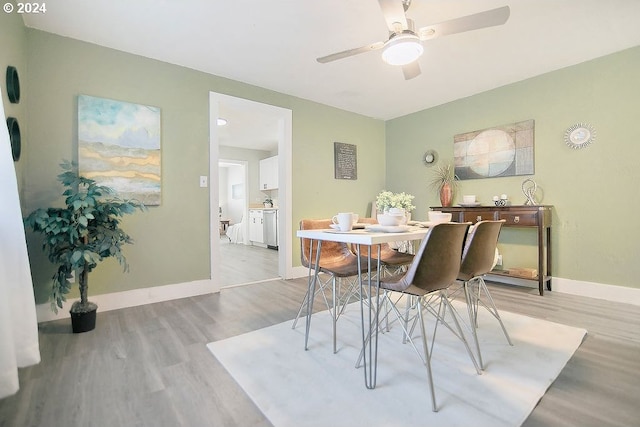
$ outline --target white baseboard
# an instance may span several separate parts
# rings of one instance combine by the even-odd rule
[[[90,297],[91,301],[97,304],[101,312],[177,299],[217,292],[219,291],[219,287],[214,285],[213,281],[207,279],[197,281],[137,289],[120,292],[98,295]],[[51,311],[50,303],[36,305],[36,310],[38,323],[65,318],[70,318],[69,310],[72,303],[79,299],[69,299],[65,304],[64,309],[59,309],[57,314]]]
[[[600,299],[608,301],[631,304],[640,306],[640,289],[621,286],[611,285],[592,282],[579,281],[570,279],[558,278],[554,277],[552,280],[552,287],[553,291],[570,294]]]
[[[592,282],[579,281],[571,279],[556,277],[552,277],[552,291],[556,292],[576,295],[604,300],[614,302],[625,303],[635,305],[640,305],[640,289]],[[529,280],[521,279],[498,275],[488,275],[487,278],[493,281],[537,289],[539,283]],[[547,291],[545,286],[545,292]]]
[[[93,296],[90,300],[99,305],[99,311],[106,311],[183,298],[217,292],[221,289],[210,280],[201,280],[192,282],[137,289],[127,291]],[[558,292],[577,295],[610,301],[631,304],[640,306],[640,289],[553,277],[552,282],[552,288],[554,292]],[[70,317],[68,309],[76,299],[66,301],[65,309],[60,309],[57,314],[51,311],[49,303],[36,305],[36,310],[38,322],[43,322]],[[293,279],[308,276],[308,268],[300,266],[296,266],[291,271]],[[522,285],[531,281],[521,281],[524,283],[512,283]]]

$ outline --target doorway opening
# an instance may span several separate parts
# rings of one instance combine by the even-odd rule
[[[236,244],[223,248],[244,252],[248,261],[244,264],[238,264],[240,254],[221,253],[221,246],[228,243],[224,235],[217,236],[215,231],[220,229],[221,216],[232,215],[231,211],[221,205],[228,195],[216,185],[210,185],[210,198],[211,238],[211,276],[216,290],[223,286],[240,284],[230,282],[229,275],[235,276],[233,282],[254,283],[262,279],[252,280],[251,271],[271,266],[271,276],[277,271],[276,277],[287,279],[293,277],[292,256],[291,176],[292,110],[217,93],[210,91],[210,174],[212,181],[220,177],[220,170],[227,164],[245,164],[245,177],[244,188],[236,184],[236,197],[243,192],[243,241],[249,244]],[[278,220],[277,225],[278,251],[253,246],[249,240],[248,210],[253,207],[261,206],[265,198],[270,196],[259,190],[259,160],[276,155],[278,158],[278,181],[277,196]],[[218,118],[224,118],[228,124],[222,127],[217,125]],[[234,274],[234,270],[248,271],[248,275]],[[256,252],[257,249],[269,251],[264,258],[265,253]]]

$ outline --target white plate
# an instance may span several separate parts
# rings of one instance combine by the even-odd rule
[[[481,204],[480,202],[477,202],[473,203],[468,203],[470,204],[460,203],[459,205],[463,207],[469,207],[480,206]]]
[[[449,221],[441,222],[424,221],[420,222],[416,221],[416,225],[417,225],[424,228],[429,228],[441,223],[446,223]]]
[[[411,227],[407,225],[389,226],[382,225],[378,224],[367,224],[365,228],[368,231],[377,232],[381,232],[396,233],[410,231]]]
[[[357,224],[353,224],[352,229],[363,229],[365,228],[365,224],[361,223],[355,223]],[[335,230],[339,230],[339,225],[337,224],[329,224],[330,227]]]

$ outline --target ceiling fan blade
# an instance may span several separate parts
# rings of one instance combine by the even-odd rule
[[[502,25],[507,21],[510,15],[510,9],[508,5],[498,8],[454,19],[421,28],[418,31],[418,36],[423,40],[484,28],[495,26]]]
[[[402,69],[404,76],[405,80],[409,80],[414,78],[420,75],[421,74],[421,70],[418,61],[415,61],[411,63],[403,66]]]
[[[325,63],[330,62],[363,53],[371,51],[380,49],[384,46],[384,42],[378,42],[357,48],[347,50],[329,55],[315,59],[320,63]]]
[[[390,32],[398,32],[407,28],[407,22],[403,5],[401,0],[378,0],[381,9]],[[399,23],[401,28],[397,28]]]

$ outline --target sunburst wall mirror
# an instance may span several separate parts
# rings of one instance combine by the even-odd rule
[[[596,136],[595,129],[591,126],[587,124],[582,123],[578,123],[570,127],[565,131],[564,138],[565,143],[571,148],[576,149],[580,149],[586,147],[594,141]]]

